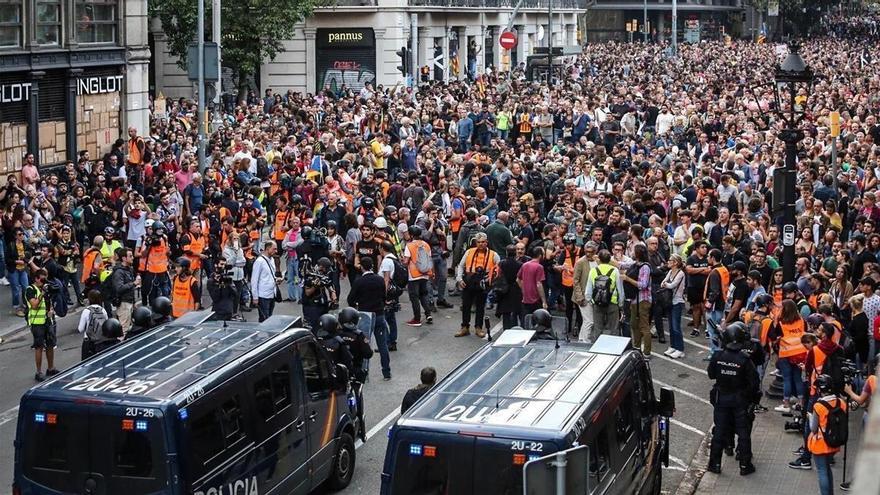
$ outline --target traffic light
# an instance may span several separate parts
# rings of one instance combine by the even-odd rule
[[[395,53],[400,57],[400,65],[397,66],[397,68],[401,74],[405,77],[409,74],[410,60],[410,51],[407,47],[403,47]]]

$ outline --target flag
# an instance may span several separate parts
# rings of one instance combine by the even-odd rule
[[[757,38],[757,42],[758,44],[762,44],[766,43],[767,36],[766,29],[766,23],[762,23],[761,26],[758,37]]]
[[[452,50],[452,53],[450,55],[450,65],[451,71],[453,75],[458,76],[459,74],[459,61],[457,53],[457,50]]]

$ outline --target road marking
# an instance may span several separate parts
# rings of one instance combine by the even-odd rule
[[[397,408],[392,410],[389,414],[378,423],[368,430],[366,434],[366,439],[368,440],[372,437],[378,433],[383,429],[392,421],[398,417],[401,409]],[[360,448],[365,443],[356,444],[356,448]]]
[[[675,471],[686,472],[687,470],[688,469],[677,466],[660,466],[665,470],[671,470]],[[661,492],[664,493],[669,493],[667,492]]]
[[[677,420],[670,417],[670,423],[697,434],[704,437],[706,433],[699,429]]]
[[[663,354],[656,354],[651,357],[653,358],[657,358],[677,365],[702,374],[707,376],[707,371],[687,364],[682,362],[678,360],[672,359],[662,355]]]
[[[699,343],[690,339],[684,338],[683,339],[684,342],[696,347],[707,351],[711,351],[711,348],[705,345]]]
[[[20,406],[16,406],[0,414],[0,427],[11,421],[17,418],[19,407]]]
[[[674,391],[680,394],[705,404],[711,406],[711,403],[707,400],[692,393],[674,386],[665,383],[654,379],[654,383],[662,387],[664,387]]]
[[[669,460],[674,463],[684,468],[688,467],[687,463],[680,459],[671,455],[669,455]]]

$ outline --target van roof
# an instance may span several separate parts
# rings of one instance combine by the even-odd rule
[[[523,345],[489,345],[484,347],[442,381],[400,419],[398,425],[450,430],[463,424],[489,430],[538,429],[562,433],[582,415],[582,410],[595,399],[608,374],[621,365],[633,350],[621,337],[603,336],[593,345],[560,342],[558,350],[552,340],[532,340]]]
[[[53,398],[70,397],[119,402],[170,402],[187,399],[192,400],[207,392],[216,377],[235,372],[235,366],[231,366],[278,344],[309,333],[308,329],[295,329],[302,319],[282,315],[274,316],[261,323],[206,321],[213,313],[207,310],[190,312],[169,324],[159,327],[87,360],[82,363],[31,389],[30,393]]]

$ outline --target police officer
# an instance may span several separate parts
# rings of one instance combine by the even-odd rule
[[[339,312],[338,320],[342,328],[341,336],[353,357],[353,366],[350,370],[350,376],[352,380],[352,388],[357,404],[357,415],[360,424],[359,435],[362,441],[366,441],[364,422],[364,405],[362,392],[363,384],[367,378],[367,371],[364,364],[372,357],[373,353],[369,340],[357,327],[360,315],[356,308],[346,307]]]
[[[172,310],[172,302],[167,296],[160,296],[153,300],[151,308],[153,312],[153,319],[152,323],[153,327],[168,323],[172,320],[171,316]]]
[[[297,259],[299,260],[300,274],[301,278],[305,278],[306,275],[314,269],[314,263],[321,258],[330,258],[330,248],[329,241],[323,236],[315,235],[314,229],[310,226],[306,225],[301,228],[300,235],[303,241],[300,245],[296,247]]]
[[[320,317],[318,324],[319,331],[317,336],[325,350],[327,351],[334,363],[344,365],[347,369],[351,370],[353,365],[352,359],[352,355],[340,334],[340,327],[336,316],[331,314],[325,314]]]
[[[727,331],[721,335],[724,345],[732,343],[741,346],[741,353],[747,357],[755,367],[759,385],[761,381],[760,369],[764,366],[765,356],[763,347],[757,338],[753,338],[747,326],[741,322],[735,322],[727,326]],[[727,442],[725,448],[725,455],[733,455],[734,437],[735,429],[727,429]],[[756,401],[747,408],[748,429],[751,431],[755,418],[755,412],[758,406]],[[731,337],[735,340],[730,341]]]
[[[539,340],[557,340],[555,333],[552,328],[552,318],[550,313],[544,309],[538,309],[532,313],[532,326],[536,333],[535,334],[534,339]]]
[[[212,301],[213,320],[222,321],[227,321],[233,319],[233,305],[238,295],[231,277],[227,272],[226,263],[226,259],[221,257],[217,260],[214,273],[207,283],[207,288]]]
[[[337,297],[329,273],[332,267],[332,262],[327,257],[321,257],[315,265],[316,269],[303,273],[303,296],[302,301],[304,318],[312,329],[319,329],[319,320],[323,314],[327,313],[332,305],[337,304]]]
[[[716,382],[710,394],[711,403],[714,407],[713,415],[715,426],[712,437],[708,470],[715,473],[720,473],[722,452],[728,440],[730,430],[734,428],[740,442],[738,448],[739,452],[740,474],[747,475],[754,472],[755,468],[751,461],[752,456],[750,435],[749,410],[759,401],[761,394],[757,371],[754,364],[748,356],[742,352],[743,344],[748,338],[748,334],[744,327],[737,325],[731,325],[723,331],[725,344],[722,351],[713,354],[708,367],[708,376]]]
[[[130,330],[125,335],[125,340],[133,338],[153,328],[153,313],[148,306],[137,306],[132,313],[132,320],[133,324]]]

